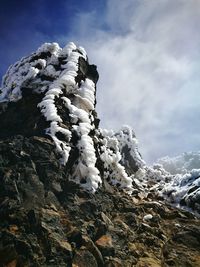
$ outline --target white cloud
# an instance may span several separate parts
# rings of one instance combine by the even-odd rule
[[[196,133],[200,132],[199,111],[200,95],[199,91],[200,81],[199,74],[200,64],[198,60],[200,53],[200,32],[198,28],[200,24],[200,1],[192,0],[178,0],[174,1],[168,0],[124,0],[107,0],[106,12],[100,14],[96,11],[86,14],[78,14],[75,19],[76,31],[76,39],[86,48],[91,62],[97,65],[100,75],[100,80],[98,84],[98,92],[97,107],[102,127],[111,128],[118,128],[123,124],[128,124],[133,127],[140,142],[140,149],[145,159],[150,161],[167,154],[173,155],[188,150],[198,150],[200,146],[200,138]]]

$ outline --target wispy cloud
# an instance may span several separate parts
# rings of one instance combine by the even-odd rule
[[[87,49],[91,62],[97,64],[100,75],[100,80],[98,86],[98,103],[97,107],[102,127],[113,128],[118,128],[123,124],[130,124],[136,132],[140,142],[140,147],[145,159],[150,161],[167,154],[173,155],[184,151],[200,149],[200,137],[196,134],[200,131],[199,114],[200,95],[199,91],[200,81],[199,71],[200,67],[199,59],[200,53],[200,32],[198,28],[200,24],[200,1],[192,0],[178,0],[174,1],[168,0],[128,0],[124,1],[118,0],[108,0],[105,11],[101,15],[97,12],[80,13],[75,17],[76,33],[72,38],[78,41]]]

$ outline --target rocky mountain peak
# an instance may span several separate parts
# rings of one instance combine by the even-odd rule
[[[89,64],[85,50],[81,47],[77,47],[74,43],[70,43],[62,49],[55,43],[46,43],[30,56],[23,59],[10,67],[3,80],[0,99],[4,111],[1,114],[1,119],[3,123],[2,137],[14,134],[22,134],[26,136],[47,136],[54,142],[55,148],[60,157],[59,161],[63,164],[67,166],[68,173],[66,175],[76,182],[80,183],[85,189],[95,192],[102,183],[102,179],[107,178],[107,172],[112,170],[112,177],[109,173],[110,182],[118,185],[131,191],[131,180],[120,162],[123,154],[125,156],[125,160],[130,159],[132,161],[129,167],[136,171],[142,160],[137,151],[136,139],[135,136],[128,127],[123,129],[118,133],[109,135],[98,128],[99,122],[95,109],[96,99],[96,83],[98,79],[98,74],[96,66]],[[131,144],[131,150],[136,154],[131,158],[129,154],[129,144]],[[103,167],[99,170],[96,158]],[[8,119],[12,117],[12,113],[14,113],[13,123]]]
[[[85,49],[71,42],[62,49],[57,43],[46,43],[30,56],[23,58],[9,68],[3,79],[0,97],[0,218],[0,267],[51,266],[95,267],[100,266],[114,267],[121,266],[199,266],[200,230],[200,221],[193,213],[169,205],[166,201],[192,209],[199,213],[199,170],[180,176],[175,176],[164,170],[161,165],[147,166],[139,153],[137,139],[133,130],[128,126],[123,126],[118,132],[99,128],[99,119],[95,110],[96,100],[96,86],[99,75],[95,65],[90,65]]]

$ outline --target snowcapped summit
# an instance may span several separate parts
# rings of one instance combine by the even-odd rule
[[[34,126],[29,132],[36,133],[36,129],[40,127],[40,134],[47,134],[55,144],[55,148],[60,157],[60,163],[67,166],[67,176],[88,190],[95,192],[105,179],[110,183],[125,189],[130,193],[132,192],[132,180],[134,174],[144,163],[137,149],[137,140],[133,132],[129,127],[125,127],[116,133],[109,133],[98,128],[99,121],[95,112],[96,96],[96,83],[98,79],[98,73],[95,65],[89,65],[85,49],[77,46],[71,42],[61,49],[57,43],[45,43],[34,53],[28,57],[23,58],[15,64],[9,68],[3,79],[0,98],[0,102],[9,106],[12,103],[20,106],[24,101],[28,103],[36,99],[32,108],[39,118],[35,119]],[[21,124],[22,129],[28,126]]]
[[[1,128],[0,137],[4,137],[19,134],[26,136],[44,136],[53,142],[59,164],[65,166],[66,179],[74,181],[90,192],[96,192],[105,182],[125,190],[130,194],[138,190],[146,194],[152,192],[177,205],[187,206],[200,212],[200,171],[199,162],[196,157],[185,165],[183,161],[184,156],[173,159],[166,158],[161,160],[152,167],[148,167],[138,151],[138,142],[134,132],[129,126],[124,126],[117,132],[99,128],[99,120],[95,111],[96,99],[96,85],[99,76],[95,65],[90,65],[86,52],[83,48],[71,42],[62,48],[56,43],[45,43],[35,52],[29,56],[23,58],[10,67],[3,79],[0,97],[0,114]],[[195,170],[191,170],[195,162]]]
[[[200,221],[190,212],[178,209],[177,206],[188,208],[200,213],[200,169],[191,170],[192,166],[198,167],[198,160],[190,160],[190,165],[184,164],[184,171],[179,173],[181,157],[172,165],[173,159],[166,159],[150,167],[143,160],[138,149],[138,142],[134,131],[127,125],[116,131],[99,128],[99,119],[95,110],[96,100],[96,84],[99,76],[95,65],[90,65],[84,49],[71,42],[62,49],[55,43],[45,43],[33,54],[22,59],[10,67],[3,79],[0,97],[0,240],[0,266],[47,266],[51,267],[72,266],[198,266],[200,255]],[[170,174],[170,169],[176,170]]]

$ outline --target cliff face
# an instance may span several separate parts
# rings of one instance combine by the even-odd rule
[[[119,132],[107,131],[99,128],[99,120],[95,111],[96,97],[96,84],[99,76],[95,66],[89,64],[85,50],[71,43],[62,49],[56,44],[45,44],[34,53],[11,66],[3,80],[0,98],[0,184],[0,227],[1,231],[0,246],[0,266],[14,267],[25,266],[77,266],[81,267],[112,266],[200,266],[200,221],[190,213],[173,207],[165,203],[163,197],[166,191],[160,195],[159,188],[165,183],[160,181],[172,181],[172,176],[159,167],[153,169],[146,166],[138,151],[135,133],[128,127],[123,127]],[[194,204],[195,211],[199,206],[197,197]]]

